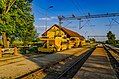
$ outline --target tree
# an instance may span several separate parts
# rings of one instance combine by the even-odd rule
[[[115,34],[113,34],[110,30],[107,34],[107,38],[108,38],[107,42],[110,44],[115,45],[116,43],[116,39]]]
[[[90,40],[89,38],[90,42],[95,43],[96,42],[95,38],[90,38]]]
[[[32,40],[34,38],[36,31],[35,33],[35,29],[33,25],[34,19],[34,18],[31,12],[31,6],[30,2],[33,0],[0,0],[0,34],[3,30],[5,33],[6,31],[7,37],[11,38],[11,42],[14,41],[15,38],[18,38],[23,41],[26,46],[26,44],[27,42]]]

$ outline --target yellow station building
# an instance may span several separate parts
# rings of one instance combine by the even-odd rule
[[[72,48],[73,47],[77,47],[85,45],[85,38],[76,32],[75,32],[64,27],[60,26],[56,24],[55,24],[52,26],[46,31],[42,34],[42,38],[41,36],[40,39],[45,41],[46,44],[47,42],[46,46],[47,48],[51,46],[54,47],[56,47],[57,51],[68,49]],[[43,38],[44,37],[46,38]]]

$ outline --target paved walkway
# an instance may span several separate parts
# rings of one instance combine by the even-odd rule
[[[73,79],[117,79],[114,73],[114,71],[113,71],[111,66],[106,56],[107,56],[104,49],[102,48],[96,48],[96,49],[84,64],[78,72],[74,77]]]

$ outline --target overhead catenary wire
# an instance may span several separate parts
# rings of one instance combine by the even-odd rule
[[[39,10],[42,11],[42,12],[39,12],[43,15],[46,15],[45,12],[46,14],[45,10],[46,12],[47,8],[44,8],[38,5],[36,5],[38,8],[38,12]],[[49,10],[48,13],[50,13],[54,15],[59,16],[54,12],[56,11],[53,11]],[[51,0],[49,0],[49,1],[50,1]],[[43,12],[44,11],[44,14]],[[48,16],[49,16],[49,15],[48,14]]]
[[[119,22],[115,19],[112,18],[112,19],[115,23],[119,24]]]
[[[53,14],[53,16],[49,16],[49,14],[47,14],[47,15],[46,17],[46,12],[45,12],[47,9],[40,6],[37,7],[39,7],[38,12],[39,13],[43,16],[39,18],[45,18],[49,19],[47,18],[52,19],[52,17],[57,17],[58,15],[56,13],[52,12],[49,10],[48,13],[51,13]],[[55,14],[57,16],[54,16]],[[54,21],[57,22],[57,21],[58,20]],[[42,12],[41,13],[41,11],[42,11]],[[43,12],[44,12],[44,13],[43,14]]]
[[[77,5],[80,9],[82,11],[83,15],[85,14],[86,15],[84,10],[81,6],[77,0],[75,0],[75,1]]]
[[[69,23],[64,26],[66,27],[73,22],[71,21],[69,22],[67,22]]]
[[[109,31],[110,30],[112,26],[113,20],[112,20],[109,18],[108,17],[109,23],[110,24],[105,26],[109,26],[108,30],[106,31]]]
[[[105,25],[110,27],[108,28],[107,32],[108,30],[109,32],[112,27],[112,23],[116,23],[119,24],[119,23],[116,19],[112,18],[110,20],[108,17],[109,21],[109,25]]]
[[[79,13],[77,14],[81,13],[83,14],[84,13],[82,9],[82,12],[80,11],[79,6],[80,8],[79,4],[76,4],[78,3],[73,0],[70,0],[76,9]],[[67,26],[73,22],[69,22],[66,26]],[[80,22],[79,24],[79,29],[83,28],[81,27],[80,26]],[[83,25],[83,27],[84,27],[84,26]]]
[[[50,9],[49,13],[51,13],[57,16],[59,15],[55,14],[55,10],[54,13],[52,10],[52,13]],[[38,8],[45,11],[46,11],[46,9],[41,7]]]
[[[70,0],[79,13],[83,14],[80,10],[75,1],[74,0]]]
[[[78,28],[80,29],[79,30],[86,26],[89,22],[91,20],[86,20],[84,24]]]

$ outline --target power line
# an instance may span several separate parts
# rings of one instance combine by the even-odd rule
[[[64,26],[66,27],[73,22],[71,21],[69,22],[67,22],[69,23]]]
[[[109,18],[109,26],[111,26],[111,25],[113,21],[114,20],[110,20]]]
[[[85,12],[77,0],[75,0],[78,6],[81,10],[84,15],[85,13]]]
[[[79,13],[82,13],[75,2],[73,1],[75,0],[70,0]]]
[[[59,16],[54,12],[56,11],[52,12],[51,11],[50,9],[49,13],[51,13],[57,16]],[[39,8],[45,11],[47,10],[47,9],[40,7]]]
[[[46,14],[40,11],[40,9],[43,10],[47,10],[44,8],[39,7],[38,12],[39,13],[44,16],[46,16]],[[52,18],[48,15],[47,16],[48,18]],[[50,12],[50,13],[55,14],[55,13]],[[57,16],[57,15],[56,14],[56,16]]]
[[[112,22],[114,21],[109,19],[111,18],[108,18],[109,22],[109,25],[105,25],[110,27],[108,28],[107,32],[108,31],[112,28]]]
[[[112,20],[118,24],[119,24],[119,22],[115,19],[112,18]]]
[[[85,24],[89,23],[89,21],[88,19],[80,28],[79,26],[79,30],[83,28],[85,26],[87,25]]]
[[[109,25],[106,26],[110,26],[109,27],[107,31],[109,31],[112,27],[112,23],[114,23],[114,22],[118,24],[119,24],[119,23],[116,19],[112,18],[111,21],[109,18]]]
[[[79,20],[84,19],[97,18],[101,18],[110,17],[114,17],[119,16],[119,13],[110,13],[102,14],[98,14],[92,15],[89,13],[88,15],[82,16],[73,16],[69,17],[59,16],[59,21],[66,20]]]
[[[44,13],[39,11],[38,13],[39,13],[44,16],[45,16],[47,15]],[[50,18],[50,16],[48,16],[46,17]]]

